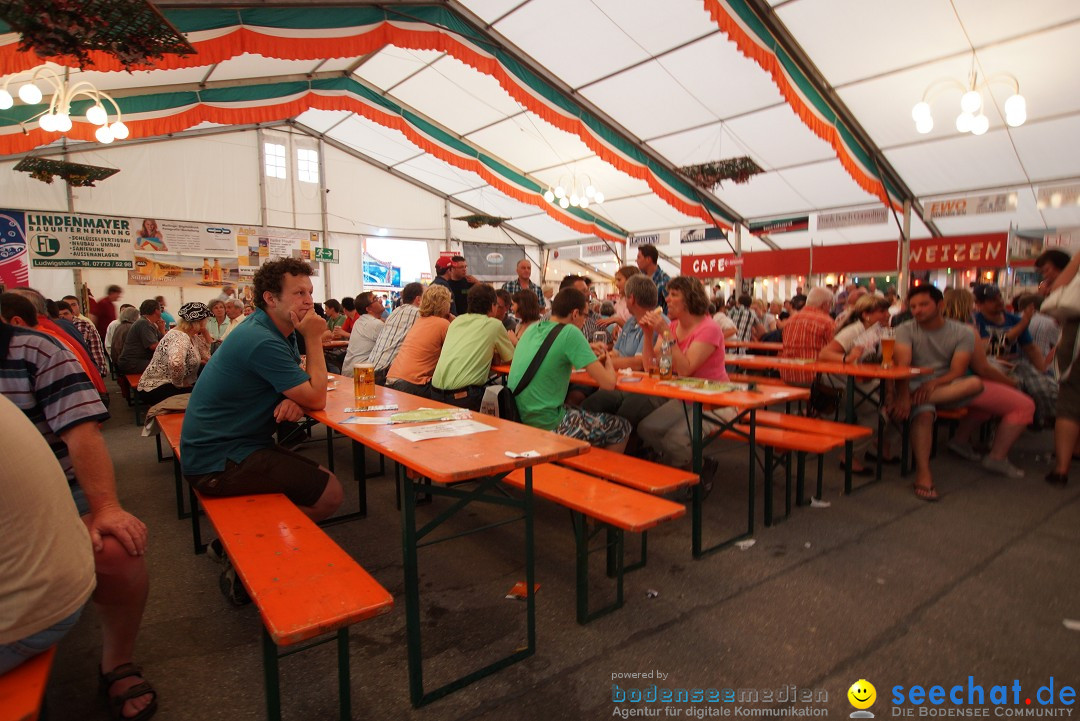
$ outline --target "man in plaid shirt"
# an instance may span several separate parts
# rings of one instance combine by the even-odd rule
[[[779,356],[784,358],[817,359],[820,352],[832,339],[834,334],[834,322],[828,312],[834,301],[833,293],[824,287],[814,287],[809,293],[804,308],[788,321],[783,330],[783,348]],[[781,372],[781,379],[787,384],[808,387],[813,383],[816,372],[783,368]]]
[[[518,292],[524,290],[531,290],[536,294],[539,305],[542,310],[546,307],[546,303],[541,286],[531,282],[532,265],[528,258],[523,258],[517,262],[516,268],[517,278],[507,282],[503,286],[503,290],[506,290],[512,296]]]
[[[736,304],[728,313],[730,320],[735,324],[737,332],[736,336],[738,341],[754,341],[761,337],[765,330],[760,320],[751,308],[752,298],[746,293],[740,295]]]

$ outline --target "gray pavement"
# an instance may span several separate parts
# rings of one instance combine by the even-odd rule
[[[699,561],[691,559],[689,517],[650,532],[649,566],[627,576],[625,608],[582,627],[574,622],[574,553],[569,513],[543,501],[536,503],[538,653],[533,657],[417,711],[408,702],[400,524],[391,477],[369,480],[369,517],[327,531],[396,597],[392,613],[354,626],[351,634],[353,713],[355,719],[602,719],[634,712],[681,718],[774,714],[846,717],[853,709],[846,696],[849,685],[864,677],[877,688],[876,718],[893,717],[894,687],[965,685],[1021,685],[1020,706],[989,708],[989,717],[1016,710],[1059,711],[1075,707],[1042,708],[1033,694],[1053,677],[1056,686],[1080,686],[1080,632],[1066,628],[1066,619],[1080,620],[1080,476],[1062,490],[1043,483],[1052,436],[1045,433],[1023,437],[1012,457],[1028,474],[1019,481],[988,475],[977,465],[943,453],[934,461],[941,502],[921,503],[896,468],[887,468],[884,480],[845,498],[835,457],[826,462],[826,508],[796,508],[789,520],[767,529],[759,523],[752,548],[727,549]],[[105,433],[115,462],[122,502],[150,526],[151,592],[136,659],[159,691],[159,721],[264,718],[259,616],[253,607],[232,608],[218,591],[219,565],[191,553],[189,524],[175,517],[171,467],[155,461],[153,440],[141,437],[119,399]],[[426,681],[433,686],[516,649],[524,640],[524,604],[502,597],[522,577],[520,526],[504,526],[420,552]],[[48,693],[50,718],[95,721],[108,718],[96,689],[99,632],[96,614],[89,610],[61,647]],[[285,719],[336,719],[336,660],[332,643],[281,662]],[[706,524],[715,539],[745,523],[746,449],[730,446],[719,454],[723,477],[706,504]],[[742,703],[614,703],[613,694],[653,686],[662,689],[733,689]],[[337,442],[337,468],[355,504],[348,448]],[[450,528],[487,523],[499,514],[482,508],[454,521]],[[612,589],[601,573],[593,573],[594,593],[601,602]],[[793,692],[818,697],[816,703],[778,703]],[[446,506],[438,501],[419,510],[422,519]],[[324,459],[323,443],[306,446],[313,458]],[[775,486],[781,508],[783,485],[779,474]],[[653,672],[653,678],[614,677]],[[921,707],[902,705],[918,717]]]

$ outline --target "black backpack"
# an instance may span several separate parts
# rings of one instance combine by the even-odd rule
[[[499,418],[520,423],[521,419],[516,403],[515,396],[524,391],[531,382],[558,335],[562,331],[566,324],[560,323],[548,333],[521,379],[516,390],[510,389],[508,385],[503,385],[498,394],[498,404]]]

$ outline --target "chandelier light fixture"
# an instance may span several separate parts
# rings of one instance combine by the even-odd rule
[[[47,67],[40,67],[18,88],[17,97],[29,106],[41,103],[44,95],[37,82],[44,82],[52,92],[48,108],[36,118],[41,129],[47,132],[67,133],[73,126],[71,114],[73,101],[81,97],[91,101],[85,112],[86,121],[98,127],[95,133],[96,140],[104,144],[127,138],[129,134],[127,126],[123,123],[121,111],[111,96],[99,90],[89,81],[70,82]],[[0,90],[0,111],[13,107],[14,99],[8,88],[17,76],[8,76]],[[109,105],[115,118],[110,122]]]
[[[553,187],[549,186],[543,196],[547,202],[558,205],[565,210],[571,206],[587,209],[590,204],[601,204],[605,201],[603,193],[596,189],[592,182],[591,177],[586,174],[567,173],[561,176],[557,185]]]
[[[1006,123],[1010,127],[1019,127],[1027,120],[1026,100],[1019,92],[1019,83],[1016,77],[1008,73],[998,73],[988,77],[981,78],[973,67],[968,84],[952,78],[943,78],[931,83],[924,92],[921,100],[912,108],[912,115],[917,131],[921,134],[929,133],[934,126],[930,103],[944,91],[958,89],[961,94],[959,104],[960,112],[955,121],[956,130],[961,133],[969,132],[975,135],[983,135],[989,128],[989,120],[984,111],[985,106],[983,91],[995,83],[1003,83],[1011,88],[1012,93],[1005,101],[1004,106]]]

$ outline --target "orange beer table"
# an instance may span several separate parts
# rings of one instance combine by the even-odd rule
[[[809,398],[809,389],[762,385],[752,390],[737,390],[719,393],[684,388],[664,383],[658,378],[638,372],[629,375],[619,374],[616,390],[669,399],[676,399],[692,404],[691,438],[694,473],[701,474],[704,447],[706,443],[703,432],[703,411],[705,406],[734,409],[737,413],[730,421],[724,422],[714,417],[709,422],[720,426],[712,438],[719,438],[724,431],[731,431],[747,439],[749,446],[749,473],[748,482],[752,500],[756,479],[756,411],[770,405]],[[692,555],[696,559],[727,546],[733,542],[751,534],[754,523],[754,509],[751,502],[748,509],[748,531],[703,549],[702,484],[693,485],[692,508]],[[571,374],[571,383],[596,386],[596,382],[586,371],[578,371]],[[491,367],[494,372],[508,374],[510,365],[504,364]],[[735,426],[748,424],[748,432],[741,431]]]
[[[725,340],[725,349],[742,349],[753,350],[776,351],[780,351],[784,348],[782,342],[752,341]]]
[[[343,409],[354,406],[353,388],[348,383],[339,383],[336,389],[328,392],[326,409],[307,413],[311,418],[352,439],[355,453],[369,447],[396,461],[402,516],[406,617],[410,695],[413,706],[420,707],[535,653],[535,624],[532,466],[585,453],[590,448],[587,443],[519,424],[472,412],[470,420],[492,427],[493,431],[450,437],[411,441],[390,431],[410,425],[363,425],[342,423],[351,415],[382,416],[423,408],[461,409],[377,385],[374,400],[368,404],[398,404],[398,410],[349,414]],[[491,528],[492,524],[441,538],[432,536],[435,530],[476,502],[518,509],[521,515],[492,525],[524,521],[526,608],[526,643],[507,656],[431,691],[424,692],[420,612],[418,548]],[[451,498],[455,503],[418,529],[415,510],[419,481],[405,475],[405,467],[431,480],[432,485],[422,487],[428,494]],[[495,487],[505,475],[518,468],[525,468],[524,496],[520,501],[497,492]],[[507,452],[535,451],[530,457],[510,457]],[[466,481],[477,481],[476,487],[460,488],[456,485]]]
[[[856,380],[901,380],[931,373],[931,368],[884,366],[870,363],[842,363],[826,361],[747,355],[731,355],[724,358],[727,365],[756,370],[775,370],[788,369],[846,376],[845,401],[845,422],[856,425],[856,404],[866,401],[876,402],[880,409],[885,403],[885,384],[880,382],[876,401],[857,389]],[[875,480],[881,480],[882,464],[884,419],[878,413],[878,436],[877,459],[875,466]],[[852,489],[850,466],[845,471],[845,493],[850,493]],[[856,400],[856,394],[863,396],[860,400]]]

